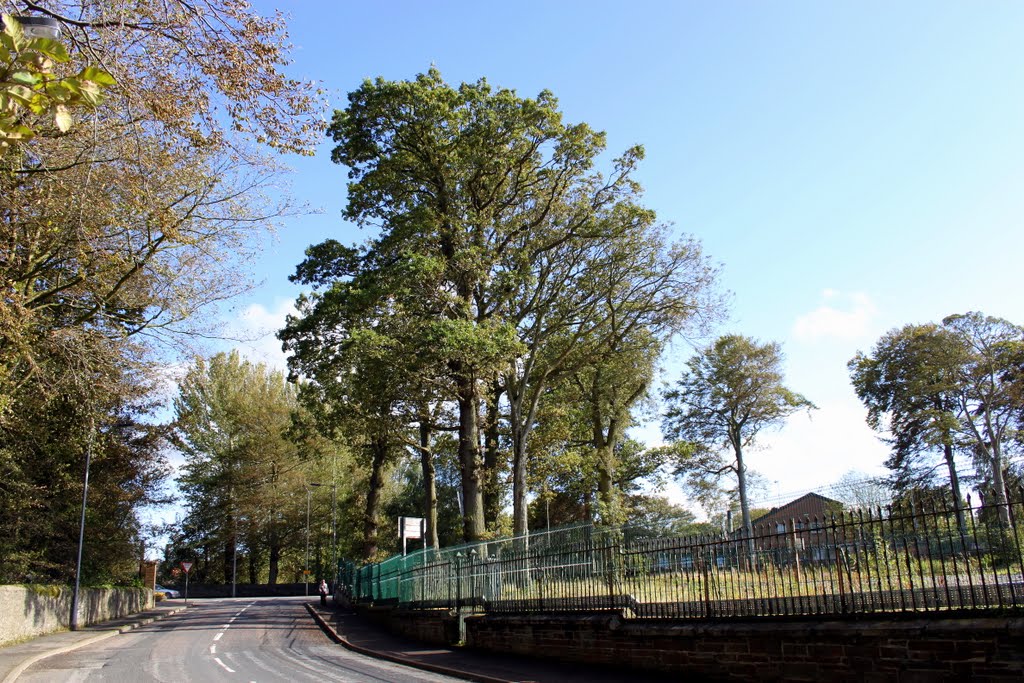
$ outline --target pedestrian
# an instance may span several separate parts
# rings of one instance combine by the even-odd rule
[[[329,589],[325,579],[321,579],[319,586],[320,600],[321,606],[327,606],[327,597]]]

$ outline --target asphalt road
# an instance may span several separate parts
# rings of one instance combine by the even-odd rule
[[[239,598],[194,602],[188,610],[138,629],[68,653],[47,658],[27,669],[19,678],[20,682],[89,682],[134,683],[141,681],[180,683],[188,681],[220,682],[315,681],[403,683],[417,681],[457,681],[452,678],[409,668],[353,653],[330,641],[315,623],[303,605],[307,598]]]

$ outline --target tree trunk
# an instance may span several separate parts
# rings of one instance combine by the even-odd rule
[[[372,455],[371,472],[364,514],[364,559],[369,560],[376,555],[378,548],[378,523],[377,518],[381,492],[383,484],[383,471],[388,452],[388,445],[385,439],[377,438],[371,444]]]
[[[1010,520],[1003,468],[1003,462],[1000,443],[994,438],[991,446],[994,496],[994,502],[998,507],[998,517],[1001,525],[1007,528],[1010,524]]]
[[[528,532],[527,501],[526,455],[526,444],[528,429],[528,425],[523,424],[522,413],[522,398],[520,394],[523,386],[512,384],[511,379],[508,384],[509,388],[509,417],[512,445],[512,472],[513,520],[513,535],[518,537],[525,536]]]
[[[512,460],[513,482],[513,536],[525,536],[528,532],[527,505],[526,497],[527,493],[526,464],[526,436],[517,419],[513,417],[512,424],[512,442],[513,449]]]
[[[614,450],[606,443],[602,443],[596,450],[596,454],[598,474],[598,487],[599,517],[602,524],[607,526],[616,524],[617,495],[613,485],[615,466]]]
[[[278,579],[280,555],[280,547],[275,534],[271,540],[269,550],[269,570],[268,583],[271,585],[276,585]]]
[[[457,378],[457,394],[459,410],[459,441],[458,450],[462,485],[464,538],[467,543],[483,539],[485,533],[482,478],[482,465],[479,451],[478,406],[475,379],[462,375]]]
[[[746,468],[743,458],[742,449],[738,441],[733,441],[736,458],[738,491],[739,495],[744,536],[748,539],[748,548],[751,563],[755,562],[755,545],[753,537],[753,531],[748,498],[746,475]]]
[[[958,528],[962,535],[967,534],[967,528],[962,507],[963,501],[961,494],[959,479],[955,464],[952,445],[948,443],[943,445],[944,458],[948,469],[952,495],[954,502],[956,513]]]
[[[431,426],[429,417],[421,417],[419,427],[421,465],[424,485],[424,494],[423,509],[426,521],[426,537],[425,541],[428,547],[437,549],[439,545],[437,526],[437,502],[436,475],[431,448]]]
[[[606,431],[605,428],[605,416],[602,410],[602,398],[605,389],[601,372],[597,371],[594,376],[591,394],[591,418],[592,440],[595,451],[598,474],[598,493],[601,523],[607,526],[617,525],[623,523],[617,492],[614,485],[617,466],[615,449],[622,435],[622,426],[625,422],[620,415],[612,414],[608,416]],[[609,392],[608,413],[615,413],[617,404],[617,392],[613,389]]]
[[[499,404],[501,396],[504,392],[499,382],[495,382],[491,384],[486,411],[487,415],[484,434],[484,469],[485,483],[483,493],[483,502],[486,528],[495,530],[502,505],[503,493],[501,483],[501,473],[504,468],[501,462],[499,444]]]

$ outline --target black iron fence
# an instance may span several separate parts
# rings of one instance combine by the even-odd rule
[[[578,526],[521,537],[419,552],[358,568],[345,561],[340,568],[340,586],[358,603],[399,604],[408,608],[471,608],[494,613],[619,610],[634,618],[708,618],[798,615],[838,615],[883,612],[936,612],[954,610],[992,610],[1024,607],[1024,531],[1019,522],[1024,506],[1024,489],[1010,496],[968,500],[958,505],[943,503],[841,512],[776,521],[744,531],[714,536],[665,538],[636,527],[610,528]]]

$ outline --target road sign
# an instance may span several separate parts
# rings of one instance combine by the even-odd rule
[[[182,561],[181,566],[183,570],[186,574],[188,573],[193,563],[194,562],[188,561]]]

